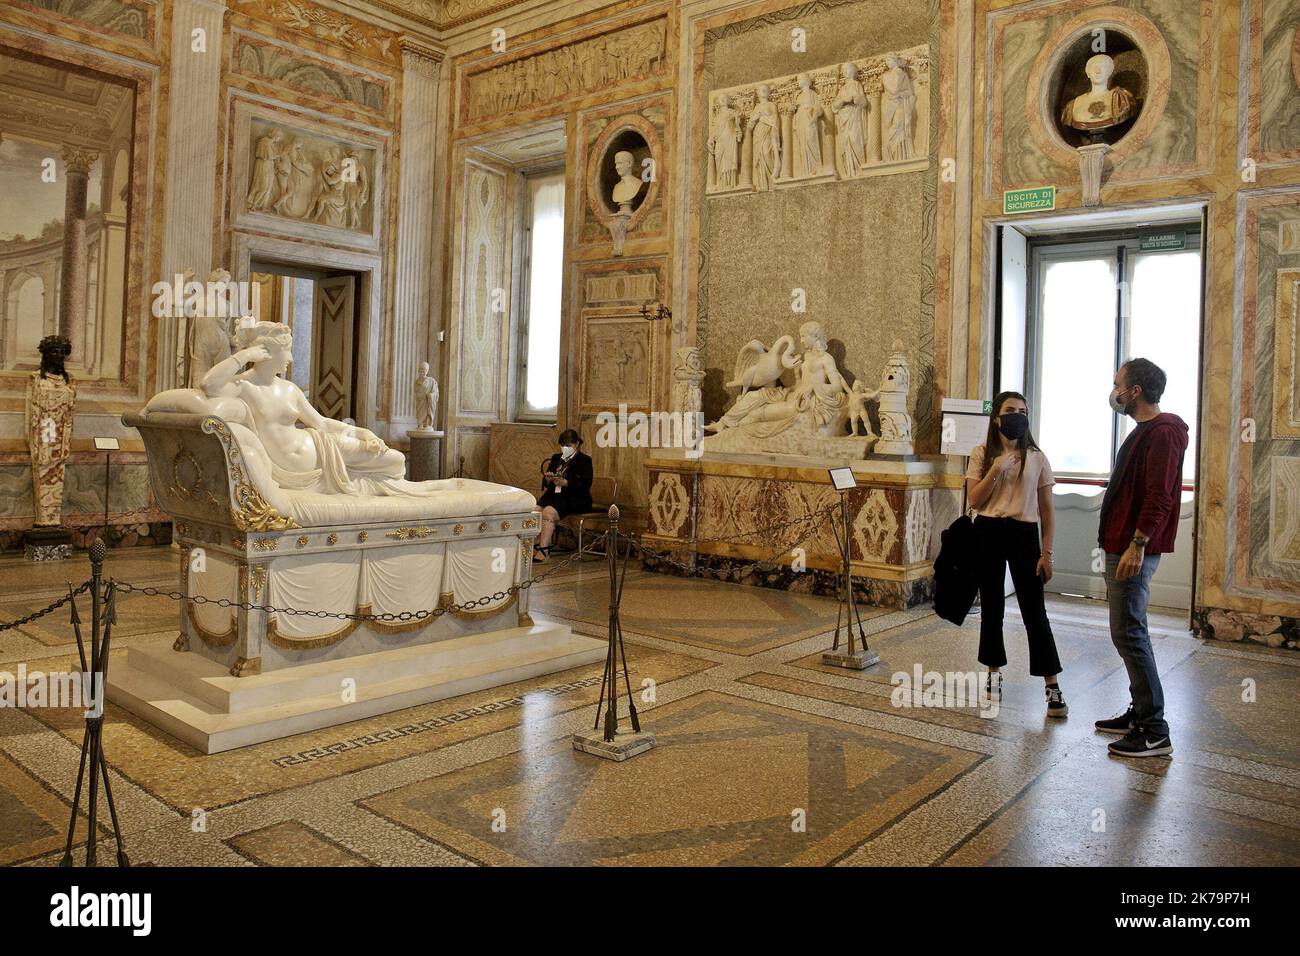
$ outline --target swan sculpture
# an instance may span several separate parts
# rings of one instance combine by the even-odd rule
[[[799,363],[793,336],[785,335],[776,340],[771,350],[767,349],[762,342],[756,339],[749,342],[740,349],[735,366],[733,379],[724,384],[726,388],[735,389],[742,393],[755,388],[761,388],[778,382],[786,370],[796,368]]]

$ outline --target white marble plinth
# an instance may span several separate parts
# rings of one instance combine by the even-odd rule
[[[232,677],[227,668],[196,653],[172,651],[170,640],[129,648],[125,662],[113,664],[108,685],[108,699],[208,755],[598,662],[606,657],[607,642],[573,634],[568,626],[541,621],[530,627],[517,627],[425,644],[285,668],[259,675]]]
[[[614,741],[605,741],[602,729],[587,733],[573,734],[573,745],[575,750],[619,762],[623,761],[652,749],[655,745],[655,736],[647,732],[621,732],[616,734]]]

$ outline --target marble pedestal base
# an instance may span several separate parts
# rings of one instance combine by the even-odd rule
[[[35,527],[24,534],[24,551],[27,558],[33,561],[52,561],[69,559],[72,554],[72,538],[70,533],[62,527],[41,528]]]
[[[870,650],[859,649],[852,654],[836,651],[828,651],[822,654],[822,664],[856,670],[863,670],[878,663],[880,659],[878,653]]]
[[[616,733],[614,741],[604,741],[603,730],[596,730],[589,733],[573,734],[573,749],[600,757],[620,762],[650,750],[655,746],[655,736],[649,732],[631,733]]]
[[[440,457],[442,440],[446,432],[436,430],[424,431],[415,430],[407,433],[410,444],[409,461],[409,479],[413,481],[435,480],[440,478]]]
[[[944,475],[944,462],[938,458],[839,460],[778,455],[714,453],[706,450],[698,459],[663,451],[644,460],[648,475],[647,530],[642,539],[648,549],[672,552],[674,560],[735,580],[793,591],[835,596],[840,589],[843,558],[831,526],[840,522],[840,498],[827,472],[830,467],[850,467],[858,486],[847,493],[851,571],[856,599],[870,605],[906,610],[931,599],[933,591],[933,554],[937,552],[937,533],[961,513],[960,474]],[[674,565],[647,557],[646,566],[672,574]]]
[[[198,654],[174,652],[169,641],[129,648],[126,660],[113,666],[108,685],[108,699],[208,755],[602,661],[606,656],[607,642],[573,634],[568,626],[544,622],[402,648],[294,666],[260,674],[232,678],[227,668]],[[353,699],[345,700],[342,687],[355,686]]]

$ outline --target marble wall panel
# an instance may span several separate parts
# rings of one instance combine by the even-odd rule
[[[459,361],[459,412],[495,415],[498,411],[499,365],[502,337],[502,316],[506,310],[507,230],[509,226],[506,207],[507,176],[499,171],[472,163],[466,166],[461,281],[462,296]]]
[[[358,70],[308,53],[298,48],[239,31],[233,31],[229,67],[234,74],[271,82],[308,95],[355,106],[373,114],[388,115],[391,103],[393,82],[382,73]]]
[[[1122,24],[1122,32],[1147,45],[1142,57],[1117,54],[1117,77],[1129,71],[1147,72],[1152,83],[1161,83],[1160,96],[1153,85],[1143,109],[1157,109],[1157,115],[1141,116],[1130,135],[1142,141],[1116,144],[1124,153],[1109,160],[1107,182],[1173,176],[1208,167],[1211,126],[1203,120],[1213,110],[1209,59],[1218,7],[1217,1],[1170,3],[1160,0],[1134,0],[1119,7],[1102,0],[1062,0],[1056,3],[1006,8],[989,14],[987,76],[992,95],[994,135],[988,138],[990,177],[987,195],[1000,196],[1003,189],[1019,186],[1077,183],[1079,174],[1074,151],[1064,148],[1044,149],[1044,143],[1056,141],[1039,106],[1040,86],[1033,80],[1052,81],[1041,73],[1042,60],[1055,54],[1064,32],[1085,29],[1091,17],[1101,24]],[[1167,99],[1162,91],[1166,56],[1168,75]],[[1164,98],[1163,111],[1154,105]]]
[[[147,41],[152,44],[157,32],[163,4],[157,0],[10,0],[18,8],[28,8],[62,20],[76,22],[104,32]]]
[[[1248,154],[1261,162],[1300,161],[1300,7],[1290,0],[1249,0],[1251,55],[1249,66],[1250,126],[1248,132]]]
[[[715,420],[733,396],[723,388],[741,347],[754,338],[770,343],[808,320],[821,321],[830,339],[830,351],[848,380],[878,384],[893,340],[901,340],[914,368],[910,409],[923,442],[932,425],[934,345],[935,112],[931,107],[929,169],[708,199],[706,179],[698,176],[698,269],[695,274],[696,334],[708,373],[703,384],[704,416]],[[706,31],[697,67],[696,126],[691,146],[692,163],[707,169],[707,105],[709,93],[807,69],[809,55],[791,51],[791,27],[804,28],[821,64],[868,59],[886,50],[906,50],[929,45],[938,21],[939,3],[892,4],[875,0],[844,0],[743,17]],[[933,108],[939,84],[929,89]]]
[[[1229,542],[1231,581],[1239,588],[1272,591],[1278,598],[1294,601],[1300,574],[1300,563],[1290,559],[1296,548],[1293,526],[1296,521],[1295,462],[1300,460],[1300,435],[1292,423],[1296,391],[1295,310],[1296,283],[1300,280],[1300,253],[1281,253],[1279,225],[1300,215],[1300,189],[1268,196],[1243,197],[1248,248],[1243,320],[1235,333],[1245,358],[1238,375],[1242,419],[1251,418],[1255,423],[1254,441],[1233,441],[1236,464],[1229,487]]]

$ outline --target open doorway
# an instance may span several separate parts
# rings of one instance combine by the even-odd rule
[[[259,320],[283,322],[293,331],[293,360],[285,375],[302,389],[313,406],[324,416],[336,419],[355,419],[357,415],[358,371],[356,355],[358,341],[359,297],[363,275],[348,270],[316,269],[254,259],[250,264],[250,279],[259,286]]]
[[[1165,370],[1169,381],[1160,407],[1185,419],[1191,432],[1185,463],[1175,552],[1164,556],[1151,583],[1151,604],[1184,610],[1191,607],[1194,576],[1195,503],[1203,317],[1203,222],[1199,209],[1098,217],[1094,215],[1003,225],[1000,231],[1001,275],[998,332],[994,346],[994,392],[1012,388],[1027,395],[1033,431],[1055,472],[1055,573],[1047,591],[1105,599],[1104,577],[1096,570],[1098,516],[1116,452],[1134,426],[1133,420],[1109,411],[1105,401],[1115,369],[1128,358],[1147,357]]]

